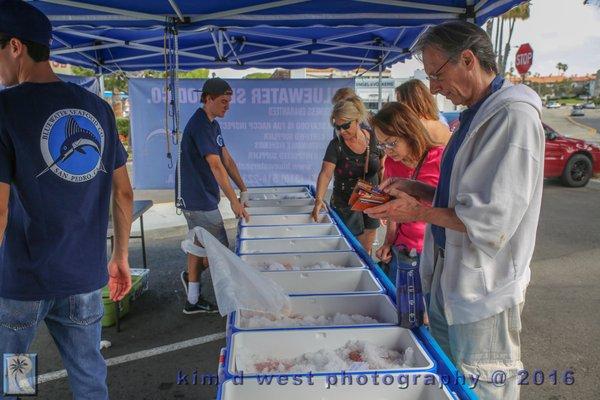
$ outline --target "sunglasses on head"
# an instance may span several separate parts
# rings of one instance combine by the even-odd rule
[[[396,140],[390,143],[382,142],[384,143],[379,143],[376,145],[377,149],[383,151],[387,149],[388,150],[390,150],[394,148],[398,142],[399,139],[396,139]]]
[[[348,130],[350,127],[353,121],[349,121],[349,122],[339,125],[335,124],[334,125],[335,130],[339,131],[344,130]]]

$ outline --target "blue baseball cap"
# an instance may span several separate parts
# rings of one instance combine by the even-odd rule
[[[52,26],[47,16],[35,7],[24,1],[20,0],[0,0],[0,33],[46,46],[50,47],[52,35]]]

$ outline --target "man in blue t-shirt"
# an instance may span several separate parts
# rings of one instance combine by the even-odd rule
[[[189,229],[199,226],[206,229],[224,245],[228,247],[228,241],[222,217],[218,207],[221,189],[230,202],[231,207],[236,217],[250,219],[245,207],[248,199],[247,189],[236,165],[225,145],[217,117],[223,118],[229,107],[233,93],[231,87],[225,80],[218,78],[210,78],[203,84],[201,99],[203,107],[197,110],[187,123],[182,138],[176,185],[176,205],[183,210]],[[200,296],[200,275],[208,266],[207,258],[188,254],[187,265],[187,272],[182,272],[181,279],[187,294],[187,299],[183,310],[184,314],[192,314],[218,311],[217,307]],[[241,191],[240,199],[238,199],[230,183],[230,177]]]
[[[45,322],[59,350],[68,375],[74,399],[107,399],[106,364],[100,352],[101,319],[103,314],[102,289],[108,281],[111,299],[118,301],[126,295],[131,286],[128,260],[128,240],[131,223],[133,195],[126,168],[127,155],[118,138],[115,119],[109,105],[93,94],[74,84],[62,82],[53,72],[48,61],[51,26],[47,17],[30,4],[19,0],[0,0],[0,84],[9,87],[0,92],[0,353],[26,353],[41,322]],[[107,268],[106,240],[111,190],[116,244]],[[15,375],[5,395],[21,395],[26,388],[16,383],[21,377]],[[28,364],[28,358],[12,355],[7,362],[8,367]]]

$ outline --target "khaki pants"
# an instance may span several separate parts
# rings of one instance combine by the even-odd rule
[[[436,264],[432,282],[430,303],[428,309],[429,319],[432,336],[436,339],[442,348],[469,381],[472,376],[478,377],[479,381],[474,389],[481,400],[514,400],[519,399],[520,387],[517,383],[517,372],[522,369],[520,340],[522,303],[493,316],[473,323],[448,325],[443,309],[443,301],[441,297],[440,278],[443,267],[443,257],[436,257]]]

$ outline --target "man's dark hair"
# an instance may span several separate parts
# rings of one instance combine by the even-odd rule
[[[214,100],[221,95],[206,93],[203,92],[201,95],[201,103],[207,103],[207,98],[211,98],[209,99]]]
[[[465,50],[471,50],[484,70],[490,72],[498,73],[496,58],[491,40],[485,31],[476,25],[465,21],[452,21],[429,28],[419,39],[412,49],[412,53],[421,53],[425,47],[434,47],[442,51],[452,62],[456,63],[461,53]]]
[[[0,33],[0,49],[4,49],[11,39],[15,38],[22,42],[26,46],[28,55],[36,62],[49,61],[50,51],[49,47],[38,43],[22,39],[12,36],[6,34]]]

